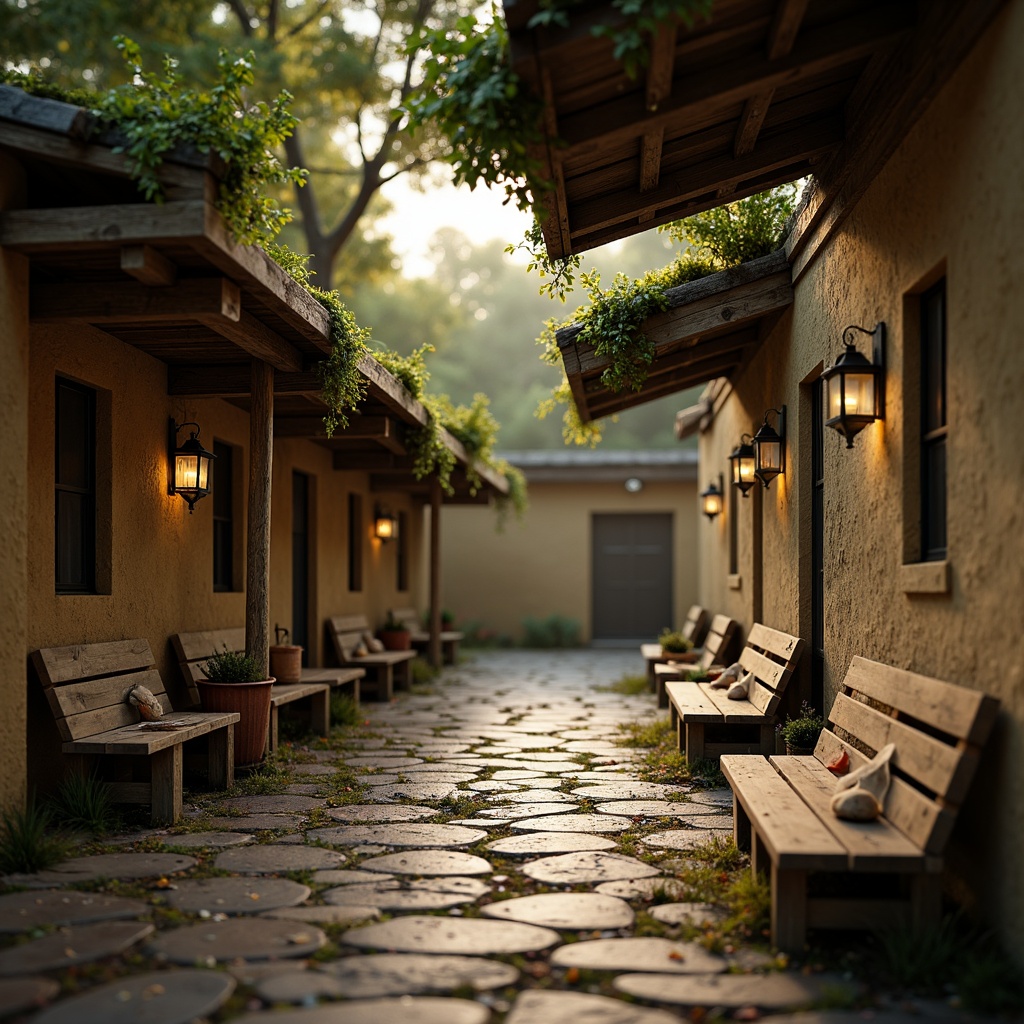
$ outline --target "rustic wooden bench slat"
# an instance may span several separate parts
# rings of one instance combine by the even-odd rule
[[[753,848],[754,871],[765,867],[757,852],[763,848],[771,866],[773,942],[783,949],[802,949],[807,928],[876,928],[909,925],[920,933],[936,924],[940,910],[942,855],[977,765],[979,748],[986,740],[998,714],[998,702],[985,694],[856,656],[829,715],[830,728],[823,731],[812,755],[762,757],[735,755],[722,758],[722,770],[733,789],[736,843]],[[845,751],[852,771],[889,742],[896,745],[890,768],[892,775],[881,818],[871,823],[844,822],[833,815],[830,804],[837,782],[827,768]],[[904,895],[894,900],[809,896],[807,874],[811,872],[893,874],[903,880]],[[829,859],[801,863],[800,837],[786,838],[773,816],[797,798],[844,851],[845,863],[840,869]]]
[[[224,790],[232,784],[234,775],[233,752],[234,726],[239,720],[239,714],[174,712],[155,663],[148,640],[140,639],[42,649],[31,653],[33,669],[44,688],[62,739],[62,750],[73,757],[73,765],[83,771],[87,759],[103,756],[146,757],[150,775],[150,782],[117,782],[112,788],[113,799],[150,804],[153,823],[176,822],[182,812],[183,743],[206,736],[210,787]],[[141,729],[139,711],[125,702],[126,691],[136,682],[149,688],[164,706],[164,722],[182,723],[174,730]]]
[[[413,607],[391,609],[390,613],[395,619],[402,623],[410,630],[412,643],[417,650],[424,650],[429,648],[430,638],[430,632],[420,627],[421,619]],[[458,657],[458,645],[464,638],[464,632],[453,630],[441,630],[440,637],[443,663],[451,665],[456,664]]]
[[[416,651],[387,651],[357,656],[353,653],[363,641],[364,634],[371,632],[365,615],[331,617],[328,621],[328,629],[337,659],[342,666],[369,669],[372,674],[377,700],[391,700],[396,682],[407,687],[411,680],[411,662],[416,656]]]
[[[716,615],[712,620],[705,638],[704,646],[700,656],[695,663],[666,663],[662,661],[654,666],[655,688],[658,698],[659,707],[669,706],[664,684],[670,681],[684,679],[689,672],[709,669],[714,664],[720,663],[720,654],[723,658],[729,650],[739,625],[734,620],[724,615]]]
[[[346,684],[352,685],[354,700],[359,701],[359,681],[365,673],[357,669],[345,669],[303,668],[299,684],[275,683],[271,690],[271,711],[268,732],[268,750],[273,753],[278,747],[280,718],[279,710],[282,706],[301,700],[309,700],[310,729],[318,735],[327,735],[330,730],[330,687]],[[192,703],[197,706],[200,701],[198,682],[206,678],[203,665],[214,653],[225,650],[239,652],[245,651],[245,627],[230,628],[174,634],[171,639]]]

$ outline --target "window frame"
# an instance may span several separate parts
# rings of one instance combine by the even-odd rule
[[[56,594],[97,594],[97,500],[97,391],[89,386],[62,376],[55,376],[54,437],[54,585]],[[61,440],[62,390],[75,392],[85,399],[84,421],[83,425],[86,486],[61,481]],[[62,582],[59,576],[62,560],[59,553],[66,537],[62,534],[60,508],[62,494],[75,494],[85,499],[82,503],[83,514],[77,522],[81,549],[78,561],[81,572],[81,582]]]
[[[920,559],[925,562],[946,560],[948,556],[948,473],[947,464],[949,431],[947,392],[948,342],[946,280],[944,276],[920,295],[919,341],[920,379]],[[938,302],[938,337],[932,337],[931,302]],[[934,497],[941,490],[942,502],[935,502]],[[934,457],[941,452],[941,461]]]

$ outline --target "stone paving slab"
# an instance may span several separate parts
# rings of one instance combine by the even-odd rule
[[[489,780],[483,780],[469,783],[466,788],[469,792],[488,793],[510,793],[523,790],[527,780],[519,783]]]
[[[235,980],[228,974],[207,970],[180,970],[176,971],[153,971],[122,978],[62,1001],[35,1017],[32,1024],[89,1024],[96,1021],[105,1024],[184,1024],[213,1014],[228,1000],[235,988]]]
[[[492,779],[499,781],[521,781],[533,779],[547,778],[547,773],[531,769],[501,769],[493,772]]]
[[[425,806],[407,805],[351,804],[343,806],[327,808],[327,813],[332,819],[343,822],[374,823],[394,823],[423,820],[438,815],[437,809]]]
[[[651,900],[656,894],[677,899],[687,894],[689,890],[685,883],[671,877],[657,876],[648,878],[619,880],[601,883],[595,887],[595,891],[625,899],[638,899]]]
[[[348,998],[449,992],[466,984],[481,992],[516,984],[520,972],[512,965],[479,957],[451,955],[417,954],[385,954],[348,956],[323,966],[323,970],[342,982]]]
[[[511,826],[516,831],[561,831],[605,833],[613,833],[625,831],[632,827],[632,823],[629,819],[592,813],[566,813],[555,815],[550,813],[539,817],[531,817],[513,822]]]
[[[253,841],[255,837],[250,833],[234,831],[212,831],[208,832],[197,832],[168,836],[163,841],[164,845],[172,847],[203,849],[201,848],[220,849],[242,845]]]
[[[624,779],[611,782],[583,786],[572,790],[573,796],[589,798],[595,801],[622,800],[663,799],[666,795],[681,791],[670,785]]]
[[[278,814],[263,813],[259,814],[250,814],[214,816],[204,820],[213,829],[240,831],[288,830],[298,828],[303,820],[303,815],[296,813],[282,813]]]
[[[268,975],[257,980],[253,986],[256,994],[265,1001],[272,1004],[288,1003],[308,1006],[320,999],[340,999],[349,995],[342,981],[328,973],[293,967],[288,971]]]
[[[13,977],[67,968],[79,964],[84,964],[119,954],[149,936],[155,930],[152,924],[133,921],[107,921],[99,923],[68,927],[41,938],[0,952],[0,977]]]
[[[643,837],[642,841],[645,845],[661,849],[680,850],[689,850],[716,837],[715,832],[697,828],[695,829],[676,829],[653,833]],[[717,833],[720,838],[721,833]]]
[[[530,990],[519,993],[504,1024],[592,1024],[679,1024],[679,1018],[662,1010],[645,1008],[602,996],[574,992]]]
[[[654,818],[659,817],[669,817],[687,819],[691,817],[696,821],[698,817],[705,818],[706,814],[695,814],[687,808],[697,806],[678,802],[659,800],[641,800],[612,800],[598,802],[596,808],[598,813],[626,816],[631,818],[638,817]],[[713,809],[703,804],[705,812]]]
[[[343,937],[344,943],[358,948],[381,949],[395,952],[446,953],[476,956],[505,955],[545,950],[559,941],[558,933],[548,928],[516,922],[481,919],[455,919],[433,916],[408,916],[347,931]]]
[[[484,808],[477,813],[483,817],[499,818],[510,822],[520,819],[530,819],[539,820],[547,816],[568,814],[576,810],[578,805],[574,803],[545,802]]]
[[[390,873],[400,875],[441,876],[473,876],[490,874],[493,869],[490,863],[483,858],[458,851],[436,850],[413,850],[405,852],[388,854],[361,861],[360,868],[365,871]]]
[[[510,803],[521,803],[525,804],[551,802],[578,805],[579,800],[571,795],[556,791],[552,792],[545,789],[535,789],[531,788],[518,792],[499,793],[488,798],[490,802],[497,804]]]
[[[236,1024],[393,1024],[486,1024],[490,1017],[489,1009],[471,1000],[425,996],[357,1000],[324,1005],[311,1009],[301,1009],[279,1012],[258,1012],[235,1018]]]
[[[222,922],[206,921],[162,932],[147,946],[150,953],[176,964],[191,965],[199,963],[229,962],[237,959],[258,960],[299,958],[311,955],[326,943],[326,935],[318,927],[309,923],[263,918],[234,918]]]
[[[812,977],[787,973],[752,974],[681,975],[638,973],[619,975],[612,981],[615,989],[638,998],[687,1007],[720,1007],[731,1009],[750,1006],[765,1010],[791,1010],[811,1006],[828,988],[834,996],[842,991],[854,996],[856,987],[837,978],[820,975]]]
[[[15,892],[0,896],[0,934],[14,934],[40,927],[56,925],[87,924],[110,920],[120,920],[138,917],[149,912],[150,906],[141,900],[94,893],[74,891],[37,891]]]
[[[454,877],[446,878],[431,878],[402,881],[394,879],[362,884],[348,885],[329,890],[322,894],[326,902],[333,905],[373,906],[383,911],[432,910],[446,909],[472,902],[490,891],[490,887],[476,879]]]
[[[343,763],[348,767],[355,768],[377,768],[387,770],[392,770],[406,768],[423,763],[422,759],[396,756],[391,757],[387,756],[369,755],[344,759]]]
[[[654,937],[631,937],[625,938],[583,941],[562,946],[553,952],[550,962],[554,965],[592,970],[671,973],[676,974],[708,974],[724,972],[727,968],[726,960],[709,952],[697,943],[673,942],[667,939]]]
[[[432,848],[447,848],[471,845],[487,837],[487,832],[462,826],[435,824],[412,823],[392,825],[343,826],[313,830],[308,833],[309,838],[334,845],[353,846],[365,843],[393,847]]]
[[[701,928],[717,924],[726,919],[728,913],[723,909],[706,903],[681,902],[656,905],[649,909],[650,915],[660,922],[671,925],[679,925],[683,924],[694,927]]]
[[[314,885],[346,885],[380,881],[383,878],[393,876],[359,869],[344,869],[338,870],[329,869],[314,871],[311,877]]]
[[[246,875],[339,868],[347,861],[343,854],[315,847],[272,844],[265,844],[226,850],[217,856],[213,866],[219,869]]]
[[[480,910],[485,917],[506,921],[514,921],[564,930],[615,929],[631,927],[635,918],[634,912],[624,900],[596,893],[551,893],[514,898],[485,905]]]
[[[597,852],[580,852],[544,858],[526,863],[522,872],[535,880],[549,884],[569,885],[604,882],[623,879],[642,878],[660,875],[659,870],[634,858],[614,853]]]
[[[314,808],[323,806],[323,800],[308,796],[281,794],[265,794],[263,795],[251,795],[226,798],[218,802],[219,806],[231,811],[239,811],[244,814],[290,814],[306,812]]]
[[[30,976],[21,978],[0,979],[0,1017],[6,1017],[41,1007],[57,996],[61,988],[57,982],[47,978]],[[81,1024],[80,1020],[73,1024]]]
[[[733,806],[733,794],[730,788],[720,788],[722,789],[700,790],[693,790],[689,795],[689,799],[696,803],[712,804],[721,807],[731,809]]]
[[[70,883],[87,882],[105,878],[118,879],[134,879],[164,876],[185,870],[198,863],[195,859],[185,855],[169,853],[138,853],[126,852],[88,856],[70,859],[48,870],[32,874],[14,874],[0,877],[7,885],[32,888],[50,888]]]
[[[256,914],[266,910],[298,905],[307,900],[311,892],[310,887],[287,879],[271,878],[215,878],[189,879],[177,883],[176,888],[163,893],[163,897],[172,908],[194,913],[205,910],[211,913],[238,914]]]
[[[313,923],[319,925],[351,925],[372,920],[381,917],[381,909],[375,906],[357,905],[316,905],[307,906],[284,907],[263,913],[259,916],[274,919]]]
[[[381,786],[371,785],[365,796],[372,800],[386,802],[405,800],[443,800],[459,792],[457,784],[453,782],[396,782],[387,786]]]
[[[582,833],[537,832],[494,840],[485,847],[490,851],[506,856],[530,856],[542,854],[559,854],[583,851],[600,851],[614,849],[616,845],[614,840],[599,835]]]

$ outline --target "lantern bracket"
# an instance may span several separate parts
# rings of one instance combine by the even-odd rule
[[[854,332],[859,332],[872,338],[872,363],[881,371],[876,375],[877,407],[879,420],[885,420],[886,337],[886,326],[883,321],[879,321],[872,330],[858,325],[849,325],[842,331],[842,340],[848,348],[855,349],[854,338]]]

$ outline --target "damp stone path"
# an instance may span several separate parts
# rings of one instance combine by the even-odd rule
[[[732,796],[715,770],[692,774],[674,753],[668,718],[648,692],[633,693],[625,680],[644,671],[637,650],[473,652],[429,683],[386,704],[363,703],[356,724],[336,727],[330,737],[283,742],[273,763],[240,779],[230,794],[191,793],[178,826],[77,844],[76,858],[43,873],[0,878],[0,1017],[16,1023],[183,1024],[201,1016],[249,1024],[656,1024],[716,1018],[822,1024],[859,1019],[833,1005],[870,1009],[872,1000],[847,979],[822,973],[813,960],[789,963],[769,950],[749,887],[749,861],[731,845]],[[884,1006],[878,1021],[928,1023],[929,1008]],[[947,1007],[934,1020],[961,1019]]]

